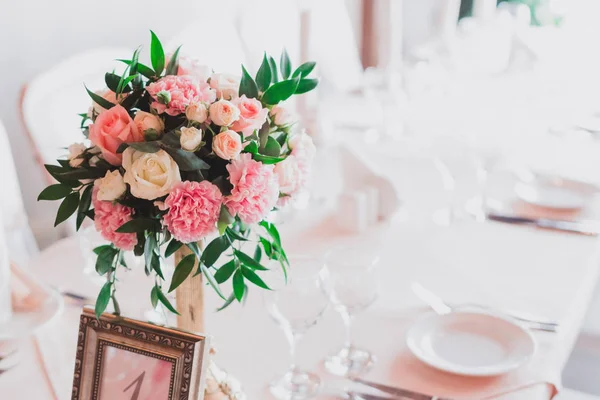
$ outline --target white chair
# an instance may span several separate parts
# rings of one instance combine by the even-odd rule
[[[9,256],[11,260],[19,264],[24,265],[32,255],[37,254],[38,250],[37,244],[29,225],[27,215],[23,203],[21,191],[7,134],[0,120],[0,170],[3,171],[3,193],[0,197],[1,216],[2,226],[4,230]]]
[[[79,129],[81,118],[78,114],[86,112],[91,104],[91,100],[84,87],[84,83],[91,91],[105,89],[104,73],[114,70],[118,73],[124,71],[125,65],[115,59],[130,59],[132,55],[132,50],[125,48],[98,48],[79,53],[63,61],[35,78],[24,88],[21,103],[21,112],[24,124],[32,144],[37,153],[41,169],[44,163],[54,163],[57,158],[66,154],[65,148],[76,142],[83,142],[84,138]]]
[[[563,389],[559,394],[554,397],[554,400],[598,400],[600,397],[593,395],[577,391],[570,389]]]

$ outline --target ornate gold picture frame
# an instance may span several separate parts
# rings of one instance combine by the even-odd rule
[[[98,320],[92,308],[86,307],[81,315],[76,356],[72,400],[142,400],[150,394],[152,399],[161,400],[197,400],[204,392],[205,371],[209,360],[209,345],[207,337],[117,316],[110,314],[103,314]]]

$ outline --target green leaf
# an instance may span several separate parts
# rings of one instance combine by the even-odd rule
[[[108,248],[108,249],[112,249],[115,248],[111,245],[100,245],[102,246],[98,246],[92,250],[97,255],[98,255],[104,250]]]
[[[151,42],[150,51],[151,63],[154,70],[157,76],[160,76],[164,68],[165,62],[165,56],[163,48],[161,42],[153,31],[149,31],[151,32]]]
[[[156,286],[154,286],[151,291],[151,303],[153,308],[156,309],[156,308],[158,304],[158,287]]]
[[[218,223],[219,232],[222,237],[223,233],[227,231],[229,225],[235,221],[235,219],[229,212],[226,206],[222,205],[220,211]]]
[[[283,79],[287,79],[290,75],[291,71],[291,62],[288,54],[286,50],[287,49],[283,49],[280,60],[280,67]]]
[[[279,156],[281,152],[281,146],[277,140],[271,136],[267,137],[267,142],[263,151],[262,152],[263,154],[274,157],[279,157]]]
[[[295,91],[295,94],[302,94],[310,91],[316,88],[320,80],[316,79],[301,79]]]
[[[255,285],[267,290],[271,290],[265,283],[253,270],[249,268],[244,266],[241,270],[244,277],[251,282],[255,284]]]
[[[155,153],[159,151],[160,147],[158,143],[156,142],[133,142],[128,144],[129,146],[138,151],[144,152],[147,153]]]
[[[289,80],[285,80],[277,83],[268,88],[264,93],[261,99],[265,104],[272,105],[278,104],[279,102],[287,100],[290,97],[296,92],[300,81],[300,77],[296,77]]]
[[[266,53],[265,52],[262,63],[257,72],[256,77],[256,83],[259,89],[264,92],[269,86],[271,83],[271,77],[272,73]]]
[[[262,237],[260,237],[260,241],[263,246],[266,255],[271,259],[276,259],[276,255],[273,253],[273,249],[271,243],[266,239]]]
[[[223,310],[226,308],[236,299],[235,294],[232,293],[223,305],[216,310],[218,312]]]
[[[147,235],[144,247],[144,256],[146,268],[153,266],[153,259],[156,258],[156,254],[155,250],[157,246],[156,235],[152,232],[148,235]]]
[[[200,263],[200,267],[203,274],[206,279],[210,285],[220,297],[224,300],[226,300],[225,296],[224,296],[219,287],[214,277],[210,272],[206,266]]]
[[[171,304],[159,287],[155,286],[156,290],[157,289],[156,293],[159,301],[170,311],[175,314],[180,315],[177,311]]]
[[[206,170],[210,168],[210,165],[205,162],[194,153],[185,151],[181,149],[164,148],[165,150],[175,161],[178,165],[180,170],[185,171]]]
[[[236,299],[240,302],[243,300],[246,289],[246,286],[244,282],[244,277],[239,269],[234,273],[233,280],[233,288]]]
[[[128,85],[140,75],[136,74],[131,76],[125,77],[120,81],[116,91],[117,94],[126,93],[128,93],[132,91],[131,87]]]
[[[239,96],[245,95],[249,98],[258,98],[258,88],[256,83],[250,75],[244,66],[242,64],[242,77],[240,82],[239,91]]]
[[[268,140],[270,129],[269,123],[265,122],[258,132],[259,140],[259,150],[264,150]]]
[[[212,266],[216,262],[223,252],[229,248],[230,244],[229,240],[224,236],[220,236],[209,243],[202,254],[201,259],[200,258],[201,263],[208,267]]]
[[[153,69],[143,64],[138,62],[137,65],[137,72],[150,79],[156,77],[157,75]],[[128,65],[131,65],[131,60],[128,60],[121,59],[117,60],[120,61]]]
[[[254,160],[262,162],[264,164],[269,165],[278,163],[284,160],[288,156],[274,157],[258,154],[253,154],[252,157]]]
[[[228,235],[230,239],[235,240],[244,241],[248,241],[248,239],[240,234],[234,230],[230,228],[227,228],[226,231],[227,237]]]
[[[43,200],[57,200],[65,197],[72,192],[72,188],[68,186],[61,184],[54,184],[46,188],[39,194],[37,199],[38,201]]]
[[[197,243],[195,242],[191,242],[186,244],[187,247],[200,259],[202,253]]]
[[[235,255],[243,265],[255,270],[260,270],[262,271],[269,270],[263,266],[257,261],[248,255],[236,249],[237,250],[234,250]]]
[[[279,81],[278,74],[277,66],[275,61],[273,57],[269,57],[269,64],[271,71],[271,79],[272,83],[276,83]]]
[[[155,219],[146,218],[140,217],[142,218],[137,218],[129,221],[117,228],[116,233],[134,233],[148,231],[154,231],[158,227],[158,223]]]
[[[277,244],[280,248],[281,246],[281,242],[280,235],[275,225],[266,221],[262,221],[258,224],[266,229],[266,230],[273,239],[276,245]]]
[[[105,75],[105,82],[108,88],[112,91],[116,93],[130,92],[132,88],[128,85],[134,77],[128,77],[132,79],[120,81],[122,78],[120,76],[113,73],[108,73],[108,71]]]
[[[178,71],[179,64],[178,61],[178,55],[181,48],[181,46],[179,46],[175,51],[171,57],[168,64],[165,75],[177,75]]]
[[[89,209],[91,205],[93,188],[91,184],[86,187],[81,196],[79,204],[76,222],[76,230],[79,230],[86,216],[86,213]]]
[[[312,72],[316,65],[316,62],[310,61],[312,62],[306,62],[299,66],[294,72],[292,76],[294,77],[299,76],[303,78],[307,76]]]
[[[101,96],[91,91],[84,85],[85,88],[87,92],[94,102],[98,104],[100,106],[106,109],[109,109],[115,106],[115,104],[105,99]]]
[[[174,254],[175,252],[183,246],[183,243],[182,243],[175,239],[172,239],[167,246],[166,251],[165,249],[164,257],[167,258]]]
[[[118,253],[118,250],[113,247],[109,246],[108,248],[104,248],[98,255],[96,260],[95,267],[96,272],[100,275],[103,275],[110,271],[113,267],[114,259]]]
[[[255,142],[253,141],[244,147],[243,152],[254,154],[256,154],[258,151],[258,144]]]
[[[145,90],[137,90],[136,88],[136,90],[132,92],[120,102],[121,106],[128,110],[132,108],[137,105],[137,103],[145,92]]]
[[[161,262],[160,257],[158,254],[154,254],[156,255],[151,259],[151,263],[150,265],[152,270],[154,270],[157,275],[163,280],[165,280],[161,267]]]
[[[79,204],[79,192],[74,192],[66,196],[59,207],[55,221],[55,226],[56,226],[68,219],[72,214],[76,211]]]
[[[106,173],[106,169],[96,168],[90,168],[86,169],[82,168],[79,168],[74,170],[63,172],[57,175],[58,179],[70,180],[91,179],[95,179],[104,177]]]
[[[189,276],[193,269],[196,261],[196,256],[193,254],[189,254],[180,261],[176,267],[173,274],[170,287],[168,292],[171,292],[184,282],[187,277]]]
[[[260,263],[262,256],[262,251],[260,245],[257,245],[253,256],[256,261]]]
[[[99,293],[96,301],[95,308],[95,313],[97,318],[100,318],[101,314],[105,311],[108,305],[111,295],[112,283],[109,281],[104,284]]]
[[[220,284],[225,282],[232,276],[236,269],[236,264],[235,260],[231,260],[225,264],[220,267],[217,271],[214,276],[215,280]]]

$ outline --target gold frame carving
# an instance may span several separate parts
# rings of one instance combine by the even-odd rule
[[[98,400],[100,392],[100,381],[102,374],[102,357],[105,346],[111,346],[171,362],[173,366],[171,371],[170,394],[169,400],[195,400],[203,397],[206,366],[208,365],[210,347],[206,336],[194,334],[171,328],[163,327],[106,313],[97,319],[91,307],[85,307],[80,318],[72,394],[72,400]]]

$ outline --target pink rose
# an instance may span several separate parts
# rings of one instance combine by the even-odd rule
[[[242,153],[238,159],[234,160],[226,167],[230,175],[230,181],[233,187],[230,195],[225,198],[224,203],[232,215],[237,215],[242,222],[249,224],[257,223],[264,219],[273,208],[277,202],[279,191],[276,177],[273,171],[273,165],[266,165],[252,159],[251,154],[247,153]]]
[[[139,110],[135,113],[134,121],[139,131],[143,133],[148,130],[154,130],[157,135],[163,134],[164,128],[164,123],[161,118],[153,114]]]
[[[200,82],[191,76],[175,76],[169,75],[147,86],[147,90],[154,100],[152,107],[156,109],[159,114],[166,112],[168,115],[175,116],[184,113],[187,106],[201,101],[210,103],[216,101],[216,92],[205,82]]]
[[[222,200],[222,195],[217,186],[205,180],[201,182],[184,181],[175,186],[165,200],[164,205],[161,209],[168,209],[167,213],[164,217],[163,223],[177,240],[184,243],[197,242],[205,237],[215,231],[220,211]]]
[[[213,123],[220,126],[228,126],[238,120],[240,116],[240,111],[232,102],[222,99],[210,105],[209,110],[209,116]]]
[[[117,154],[117,150],[122,143],[140,142],[144,140],[143,132],[139,131],[136,125],[129,115],[126,109],[120,105],[116,105],[110,109],[100,113],[93,124],[89,128],[89,139],[92,143],[100,148],[106,161],[114,165],[121,165],[122,161],[122,154]]]
[[[240,112],[240,117],[231,127],[231,129],[238,132],[242,132],[246,136],[251,135],[255,130],[260,129],[265,122],[268,113],[268,109],[264,108],[259,100],[252,98],[247,98],[244,94],[242,96],[231,101],[236,105]]]
[[[92,199],[95,214],[94,219],[95,228],[105,240],[112,242],[118,248],[127,251],[131,251],[137,243],[137,238],[135,233],[117,233],[116,230],[125,223],[132,220],[132,209],[123,205],[109,201],[104,201],[98,200],[97,195],[98,189],[94,188]]]
[[[215,154],[219,157],[226,160],[231,160],[236,158],[240,154],[242,149],[242,145],[240,135],[236,132],[231,130],[227,130],[218,134],[213,138],[212,147]]]

